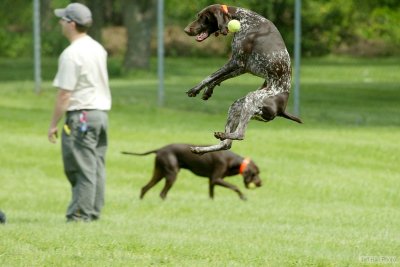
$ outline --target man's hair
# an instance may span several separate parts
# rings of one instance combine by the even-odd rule
[[[86,33],[88,30],[89,28],[90,27],[86,26],[79,24],[78,23],[74,21],[74,22],[76,26],[76,30],[80,33]]]

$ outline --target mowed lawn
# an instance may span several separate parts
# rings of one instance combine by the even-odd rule
[[[263,186],[254,190],[245,190],[241,176],[226,178],[245,193],[249,200],[241,201],[237,194],[224,188],[216,188],[214,201],[208,198],[208,181],[183,169],[165,201],[158,198],[163,182],[148,192],[144,200],[139,200],[139,190],[150,179],[155,155],[140,157],[120,155],[121,150],[143,152],[175,142],[214,144],[213,132],[223,130],[229,105],[235,100],[262,84],[261,78],[245,75],[225,82],[215,89],[213,97],[206,102],[199,98],[187,98],[185,92],[224,63],[224,59],[206,59],[185,58],[166,60],[164,107],[157,107],[158,84],[154,65],[151,73],[142,72],[122,77],[112,70],[113,109],[110,113],[109,148],[107,162],[107,181],[106,204],[100,221],[87,224],[66,224],[64,215],[70,196],[70,187],[62,171],[60,144],[52,145],[47,140],[47,129],[54,103],[55,91],[51,86],[56,59],[45,59],[43,88],[40,95],[34,94],[30,62],[21,60],[16,62],[1,60],[0,89],[0,190],[0,208],[7,213],[8,223],[0,226],[0,266],[362,266],[400,263],[400,70],[399,59],[360,59],[338,58],[310,59],[302,61],[301,114],[304,125],[280,118],[268,123],[251,121],[244,141],[235,141],[231,150],[244,156],[250,156],[260,167]],[[111,61],[110,66],[116,66],[119,62]],[[287,110],[294,110],[290,102]]]

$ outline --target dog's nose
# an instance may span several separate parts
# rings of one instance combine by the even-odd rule
[[[192,31],[191,27],[190,26],[186,26],[188,27],[185,27],[184,32],[189,35]]]

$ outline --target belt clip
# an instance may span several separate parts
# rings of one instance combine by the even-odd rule
[[[82,111],[80,114],[79,119],[81,124],[80,127],[80,131],[82,134],[86,133],[87,129],[87,113],[86,111]]]

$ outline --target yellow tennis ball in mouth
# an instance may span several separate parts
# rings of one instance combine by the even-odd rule
[[[255,183],[251,182],[252,183],[249,183],[248,187],[250,188],[248,189],[252,189],[256,188],[256,187]]]
[[[232,20],[230,20],[228,24],[228,30],[231,32],[238,32],[240,30],[241,26],[240,22],[238,20],[234,19]]]

